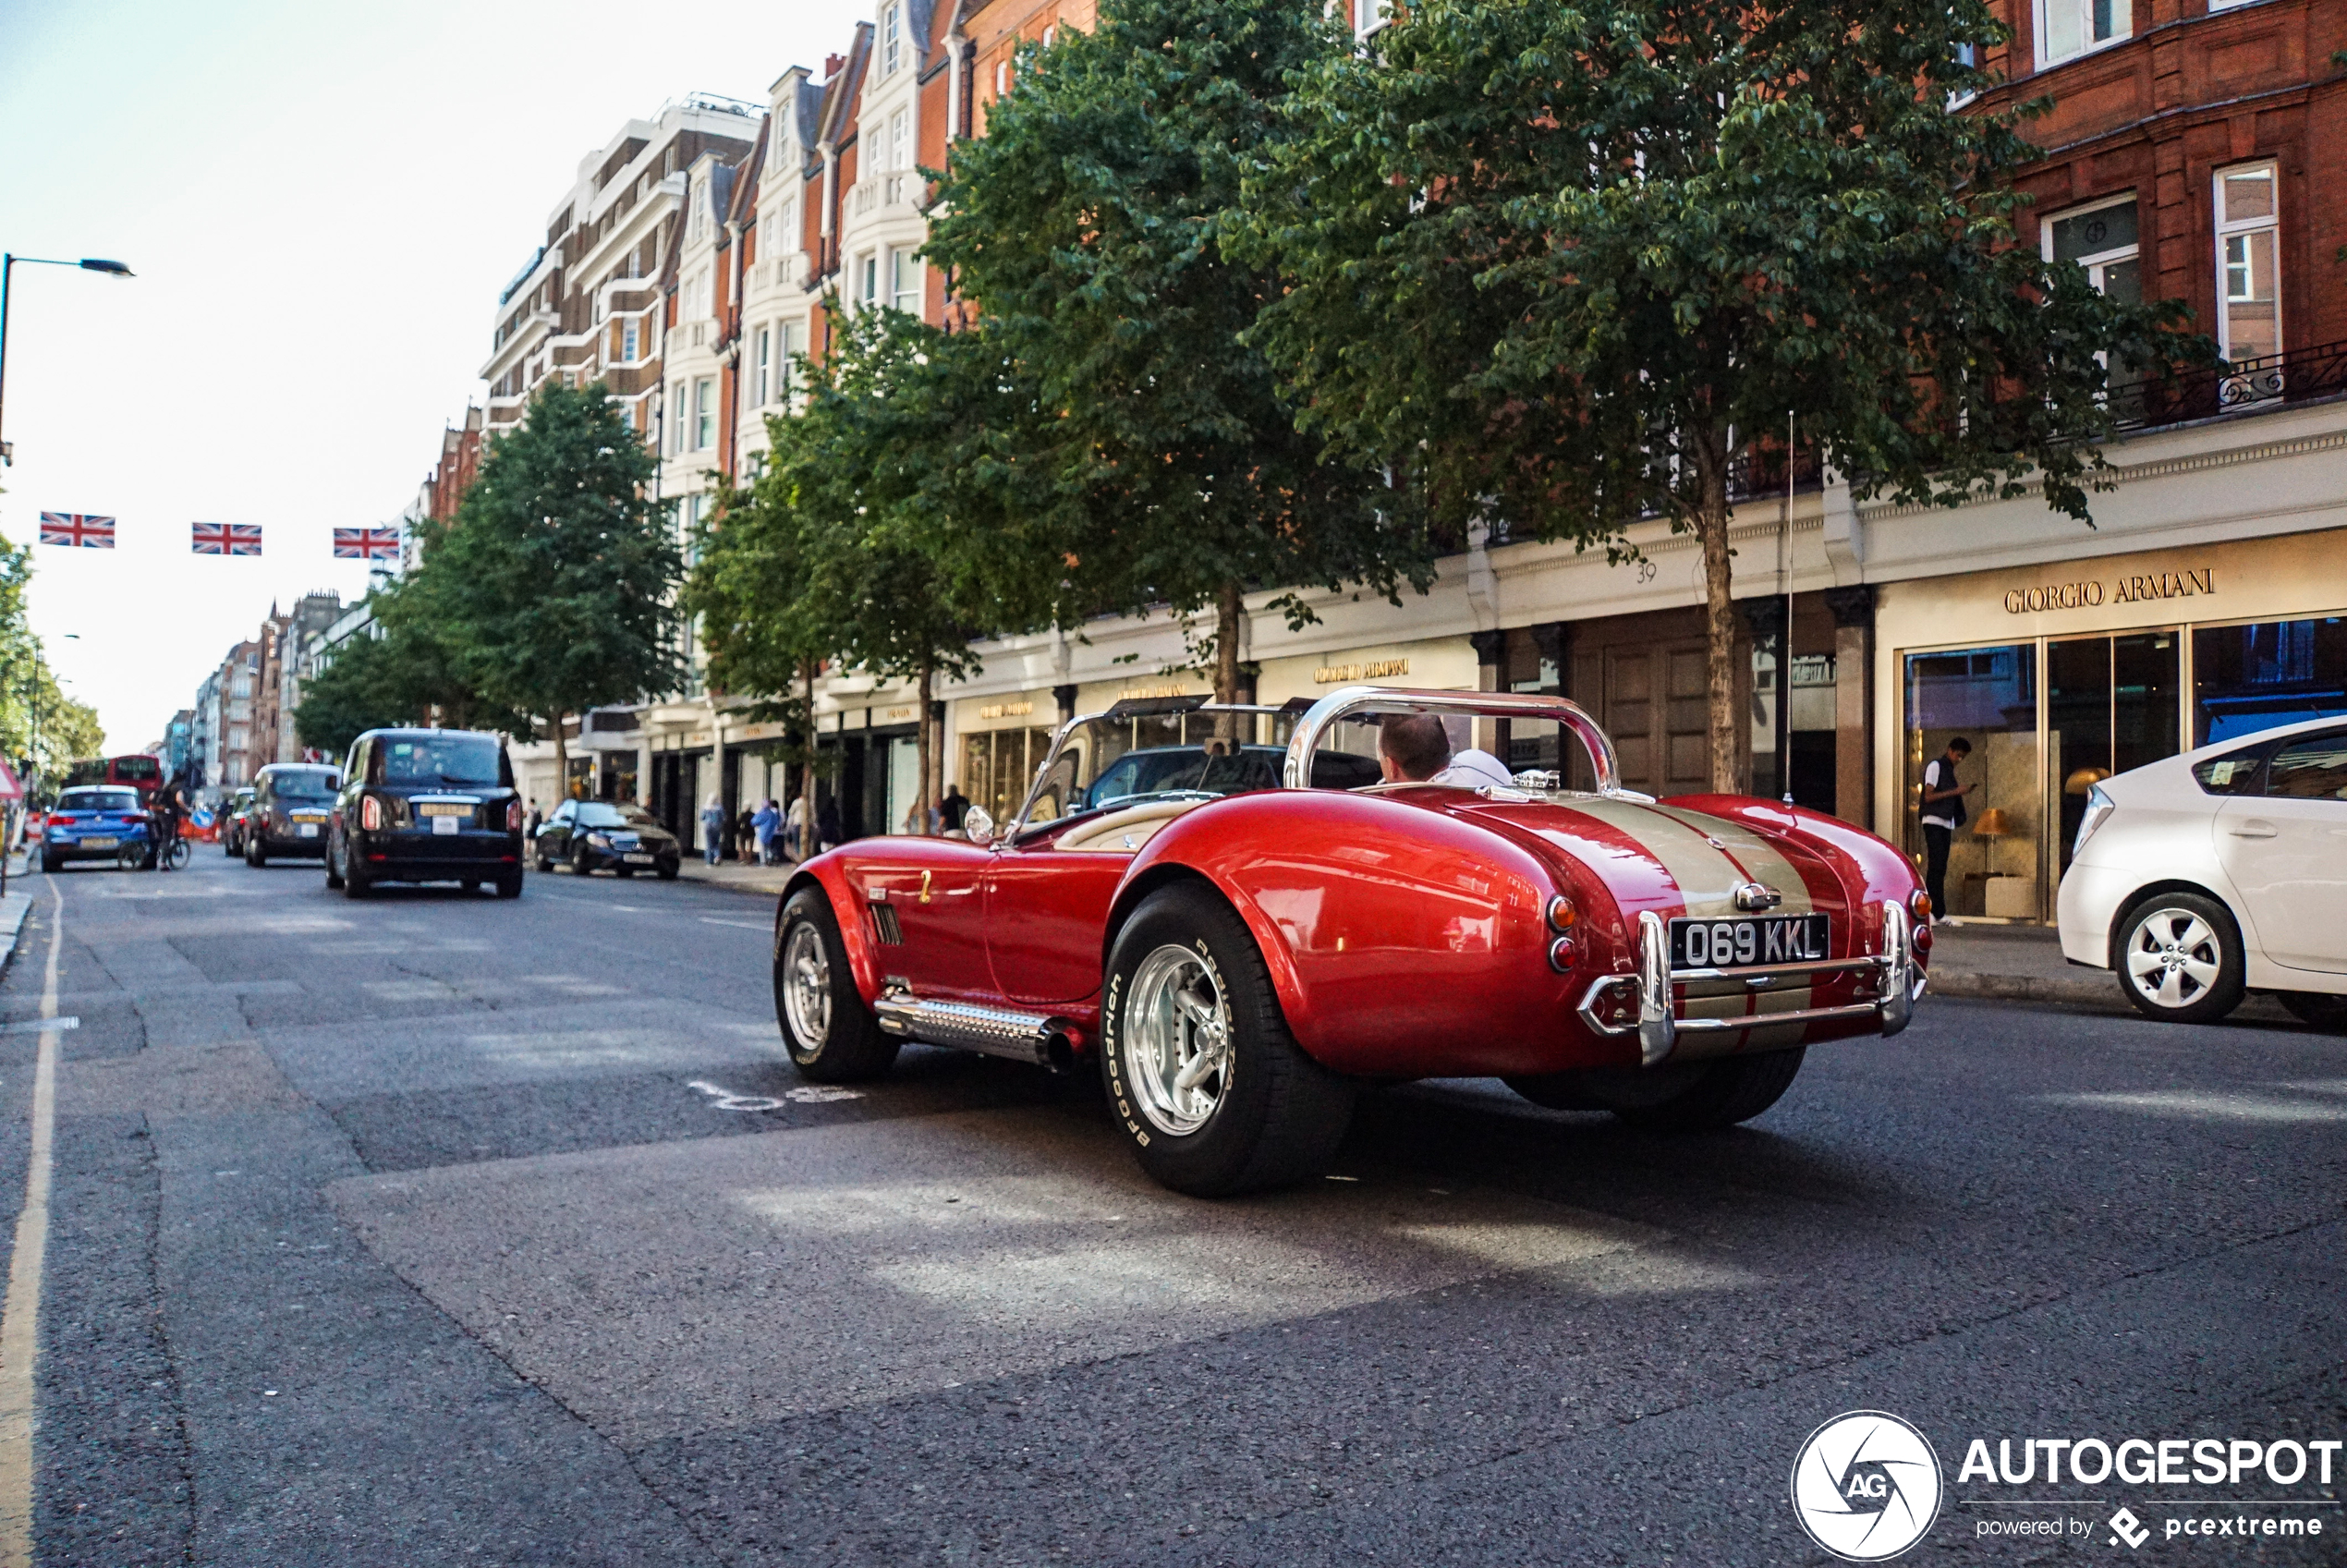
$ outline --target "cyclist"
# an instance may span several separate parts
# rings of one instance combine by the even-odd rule
[[[183,821],[191,808],[183,771],[176,773],[153,794],[150,806],[150,820],[154,839],[155,866],[164,870],[171,869],[173,855]]]

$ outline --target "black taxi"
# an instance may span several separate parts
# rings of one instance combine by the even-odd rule
[[[381,882],[460,881],[468,891],[492,883],[501,898],[518,897],[523,887],[523,804],[503,741],[493,734],[444,729],[388,728],[365,732],[352,744],[328,826],[326,883],[359,899]]]

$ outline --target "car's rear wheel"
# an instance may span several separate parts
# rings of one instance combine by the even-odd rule
[[[248,840],[245,855],[245,860],[249,867],[258,869],[265,867],[267,857],[265,843],[258,834]]]
[[[1103,1079],[1117,1124],[1149,1176],[1175,1190],[1200,1197],[1222,1197],[1285,1185],[1322,1173],[1350,1124],[1354,1085],[1314,1062],[1292,1039],[1261,954],[1243,920],[1210,889],[1179,883],[1150,895],[1122,930],[1113,952],[1105,988],[1100,1051]]]
[[[1754,1119],[1773,1106],[1792,1084],[1805,1057],[1804,1049],[1664,1065],[1655,1068],[1599,1069],[1504,1078],[1509,1087],[1529,1100],[1550,1109],[1603,1111],[1641,1130],[1673,1132],[1717,1130]]]
[[[2283,1006],[2302,1021],[2317,1028],[2335,1032],[2347,1032],[2347,995],[2286,991],[2276,994]]]
[[[326,885],[329,891],[343,889],[347,881],[338,868],[335,841],[329,836],[324,858]]]
[[[2245,959],[2242,939],[2231,913],[2217,900],[2199,893],[2168,893],[2146,898],[2130,908],[2119,921],[2113,963],[2122,992],[2139,1013],[2159,1020],[2182,1023],[2213,1022],[2229,1015],[2245,993]]]
[[[519,870],[496,880],[495,888],[496,896],[501,899],[517,899],[522,894],[524,876]]]
[[[792,895],[784,906],[775,942],[772,978],[778,1020],[787,1050],[801,1076],[820,1083],[845,1083],[878,1077],[887,1072],[898,1055],[899,1040],[882,1032],[856,985],[828,895],[820,887],[808,887]]]
[[[42,868],[44,873],[56,874],[61,870],[65,863],[61,857],[44,853],[42,857]]]

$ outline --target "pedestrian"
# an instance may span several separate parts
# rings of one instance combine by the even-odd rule
[[[775,802],[770,797],[762,803],[751,820],[758,849],[759,864],[774,865],[774,843],[776,833],[781,825],[781,813]]]
[[[734,836],[740,863],[744,865],[759,864],[759,847],[754,822],[756,803],[752,801],[737,813],[734,825]]]
[[[542,813],[539,804],[534,797],[529,797],[528,804],[528,812],[526,825],[526,837],[534,843],[542,823]]]
[[[939,815],[944,837],[966,837],[965,823],[971,803],[958,789],[958,784],[949,783],[946,792],[940,803]]]
[[[711,867],[718,866],[723,857],[724,833],[727,819],[720,795],[711,792],[700,814],[706,861]]]
[[[1945,893],[1945,876],[1953,832],[1966,821],[1964,797],[1979,786],[1961,783],[1956,769],[1973,749],[1968,739],[1961,735],[1952,738],[1943,755],[1926,765],[1921,790],[1921,823],[1927,845],[1926,885],[1935,924],[1947,918],[1951,912]]]
[[[821,849],[828,851],[843,842],[843,832],[836,796],[824,798],[819,808],[817,820],[817,834]]]
[[[802,860],[807,857],[803,842],[803,810],[804,796],[796,796],[783,814],[782,838],[787,848],[788,857],[794,860]]]

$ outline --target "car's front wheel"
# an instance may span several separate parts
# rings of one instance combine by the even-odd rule
[[[255,835],[248,840],[244,857],[249,867],[258,869],[265,867],[267,859],[265,841],[260,835]]]
[[[2114,965],[2122,991],[2135,1010],[2151,1018],[2180,1023],[2205,1023],[2223,1018],[2241,1003],[2245,987],[2245,956],[2238,927],[2224,905],[2202,893],[2169,893],[2147,898],[2130,908],[2119,921]]]
[[[1178,884],[1151,894],[1119,932],[1104,988],[1100,1051],[1103,1079],[1116,1122],[1146,1173],[1164,1185],[1198,1197],[1228,1196],[1295,1183],[1322,1173],[1352,1120],[1354,1086],[1307,1056],[1288,1029],[1262,955],[1246,924],[1218,895],[1199,884]]]
[[[784,906],[775,940],[772,979],[778,1020],[789,1055],[803,1076],[820,1083],[853,1082],[884,1076],[898,1056],[899,1040],[882,1032],[857,987],[828,895],[820,887],[807,887],[793,894]]]
[[[1718,1130],[1753,1119],[1772,1107],[1791,1086],[1805,1057],[1805,1049],[1796,1049],[1649,1068],[1599,1069],[1505,1078],[1509,1087],[1529,1100],[1550,1109],[1605,1111],[1629,1125],[1650,1131],[1688,1132]]]

